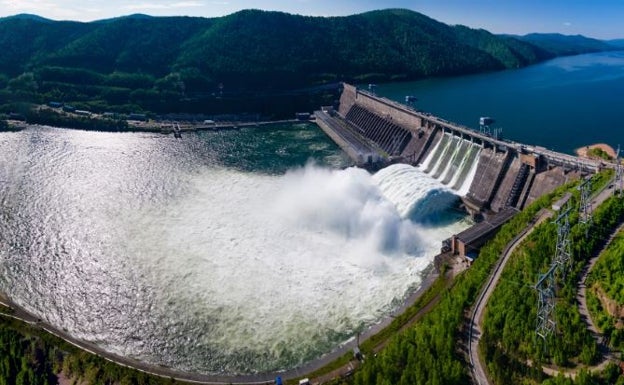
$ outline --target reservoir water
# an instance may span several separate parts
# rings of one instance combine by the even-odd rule
[[[110,352],[177,369],[214,374],[242,374],[293,368],[323,355],[391,313],[420,283],[442,241],[470,224],[450,208],[469,186],[480,149],[470,143],[446,137],[419,168],[396,164],[373,175],[349,165],[342,152],[314,125],[301,124],[225,131],[188,133],[180,140],[155,134],[90,132],[39,127],[0,134],[0,290],[44,320]],[[624,143],[622,134],[624,82],[624,55],[618,52],[558,59],[525,69],[457,78],[379,85],[378,93],[402,101],[406,94],[417,95],[419,108],[473,127],[481,115],[493,115],[510,139],[570,152],[576,147],[593,142]]]
[[[415,108],[432,113],[445,119],[477,129],[480,116],[490,116],[496,119],[495,127],[502,127],[504,138],[532,145],[537,145],[572,154],[576,148],[593,143],[605,142],[615,148],[618,144],[624,145],[624,52],[605,52],[554,59],[550,61],[521,69],[453,78],[433,79],[414,82],[378,84],[377,94],[404,103],[406,94],[418,97]]]

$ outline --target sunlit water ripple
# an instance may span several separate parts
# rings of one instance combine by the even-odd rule
[[[250,373],[291,368],[322,355],[389,313],[421,280],[420,274],[431,262],[443,239],[467,225],[452,215],[436,223],[415,223],[400,216],[393,204],[384,198],[372,177],[362,169],[348,168],[341,152],[314,126],[300,125],[274,128],[184,135],[182,140],[151,134],[95,133],[35,127],[18,133],[0,133],[0,288],[25,308],[79,338],[96,343],[108,351],[160,365],[202,373]]]

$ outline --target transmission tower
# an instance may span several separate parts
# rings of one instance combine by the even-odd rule
[[[584,180],[578,188],[580,191],[579,216],[579,222],[585,226],[585,232],[586,238],[588,235],[589,228],[593,221],[592,215],[590,194],[591,196],[591,178],[589,178]]]
[[[535,288],[538,292],[538,306],[537,315],[536,334],[544,340],[554,332],[556,324],[554,319],[555,295],[555,275],[558,271],[564,277],[571,259],[571,245],[569,237],[570,230],[569,215],[571,208],[567,207],[557,218],[554,222],[557,226],[557,237],[556,252],[549,269],[545,274],[540,274],[537,282]]]
[[[569,219],[570,207],[564,210],[554,222],[557,226],[557,236],[556,253],[552,263],[559,269],[562,276],[565,276],[566,271],[570,262],[571,256],[571,245],[569,237],[570,229]]]
[[[555,280],[554,276],[557,266],[553,263],[548,272],[544,274],[540,274],[539,279],[535,287],[538,292],[538,307],[537,314],[536,335],[545,340],[548,336],[554,332],[556,324],[553,316],[555,304]]]

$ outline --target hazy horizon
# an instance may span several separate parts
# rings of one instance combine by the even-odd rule
[[[624,38],[624,30],[621,26],[621,20],[624,16],[624,3],[616,0],[580,1],[555,0],[547,2],[536,0],[509,0],[503,3],[486,0],[476,0],[467,5],[465,0],[426,0],[416,1],[398,0],[378,1],[366,0],[362,1],[348,0],[337,2],[326,0],[298,0],[294,1],[274,0],[260,2],[251,0],[244,1],[230,0],[219,1],[195,0],[138,0],[134,1],[74,0],[53,1],[37,0],[0,0],[0,17],[12,16],[27,13],[54,20],[68,20],[86,22],[138,14],[153,16],[175,16],[218,17],[228,15],[244,9],[258,9],[310,16],[345,16],[379,9],[400,8],[416,11],[446,24],[455,25],[461,24],[473,28],[481,28],[497,34],[559,33],[567,35],[580,35],[605,40]]]

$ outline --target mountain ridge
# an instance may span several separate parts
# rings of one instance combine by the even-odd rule
[[[615,48],[588,38],[532,35],[521,37],[493,34],[485,30],[444,24],[425,15],[405,9],[387,9],[340,17],[316,17],[257,10],[244,10],[223,17],[209,18],[177,16],[155,17],[138,14],[92,22],[53,21],[30,15],[0,19],[0,69],[0,104],[11,103],[11,95],[21,95],[22,99],[44,101],[53,99],[90,103],[92,108],[130,104],[148,110],[159,110],[171,105],[216,94],[257,93],[264,94],[345,81],[357,83],[412,80],[435,76],[450,76],[522,67],[558,56]]]

